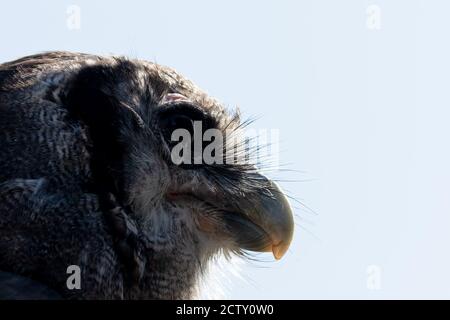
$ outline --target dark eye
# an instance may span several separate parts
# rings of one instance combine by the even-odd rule
[[[177,129],[185,129],[190,132],[189,133],[193,135],[193,131],[194,129],[193,125],[193,120],[188,116],[181,114],[175,114],[165,119],[165,120],[163,124],[165,130],[171,133],[172,132]]]
[[[200,141],[201,150],[195,149],[196,144],[195,139],[202,139],[206,129],[215,128],[216,123],[212,117],[199,108],[185,102],[179,103],[175,102],[169,106],[162,107],[162,108],[159,114],[159,128],[165,140],[169,147],[170,151],[176,150],[176,155],[182,157],[183,159],[182,163],[174,162],[185,168],[193,168],[194,159],[201,158],[204,146],[203,140]],[[177,135],[172,140],[172,134],[178,129],[184,129],[189,133],[189,137],[185,138],[185,133],[179,133],[183,136]],[[179,148],[181,142],[185,144],[185,147]]]
[[[192,137],[194,134],[194,123],[195,119],[193,119],[190,115],[180,112],[166,112],[161,115],[159,125],[160,123],[160,128],[166,141],[171,145],[171,137],[174,131],[178,129],[186,129]]]
[[[174,131],[178,129],[185,129],[190,133],[193,138],[194,134],[194,122],[200,121],[202,124],[202,128],[203,130],[207,129],[213,125],[212,121],[203,111],[196,107],[187,103],[183,102],[184,103],[175,103],[171,106],[167,107],[161,111],[160,116],[160,128],[166,140],[170,145],[171,140],[171,136]]]

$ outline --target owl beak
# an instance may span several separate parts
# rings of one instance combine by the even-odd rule
[[[291,243],[294,231],[294,225],[292,209],[287,198],[279,186],[274,182],[264,178],[268,181],[269,187],[264,189],[269,192],[261,192],[256,199],[252,196],[251,206],[246,202],[240,205],[242,212],[238,214],[227,213],[224,217],[238,244],[242,249],[259,252],[272,252],[276,260],[281,259],[287,251]]]
[[[221,215],[221,221],[226,224],[225,233],[229,235],[240,249],[258,252],[272,252],[275,259],[279,260],[284,256],[288,249],[292,240],[294,231],[294,223],[292,210],[288,200],[281,188],[274,182],[256,172],[252,178],[261,185],[260,189],[254,189],[250,192],[237,197],[235,193],[212,193],[208,191],[194,189],[189,186],[168,192],[166,196],[171,202],[176,201],[198,201],[216,209]],[[209,233],[210,223],[206,224]],[[219,229],[224,229],[222,224]]]
[[[265,195],[260,197],[259,202],[254,211],[250,213],[250,217],[254,217],[254,223],[257,223],[268,235],[271,241],[271,243],[262,250],[272,252],[276,260],[278,260],[282,258],[288,249],[292,240],[294,229],[293,213],[287,197],[276,183],[271,181],[270,196]]]

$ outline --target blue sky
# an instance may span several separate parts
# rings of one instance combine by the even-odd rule
[[[173,67],[230,107],[239,106],[244,116],[258,118],[253,128],[280,129],[280,160],[289,171],[271,173],[296,201],[297,231],[291,248],[283,260],[274,263],[269,255],[258,255],[260,261],[241,263],[240,279],[235,276],[225,285],[227,298],[293,298],[450,298],[449,218],[450,200],[449,99],[448,81],[450,70],[448,37],[450,4],[443,1],[374,0],[220,1],[17,1],[1,4],[0,15],[1,62],[42,51],[65,50],[104,54],[115,54],[150,60]],[[72,4],[80,9],[80,26],[73,30],[68,10]]]

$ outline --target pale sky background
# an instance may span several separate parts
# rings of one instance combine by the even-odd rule
[[[292,247],[282,261],[274,263],[269,255],[259,255],[260,262],[242,263],[241,275],[244,280],[234,279],[225,284],[227,298],[261,299],[340,298],[374,299],[385,298],[450,298],[450,108],[450,18],[450,2],[433,0],[390,0],[366,1],[362,0],[224,1],[15,1],[0,4],[0,62],[47,50],[67,50],[92,53],[125,55],[150,60],[173,67],[229,106],[239,106],[246,117],[259,116],[253,128],[280,129],[281,145],[280,161],[295,172],[273,173],[276,178],[300,181],[280,184],[302,203],[295,203],[298,225]],[[80,7],[80,29],[69,29],[67,9],[71,4]]]

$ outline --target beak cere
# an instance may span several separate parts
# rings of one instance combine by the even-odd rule
[[[289,203],[286,197],[278,185],[274,181],[269,181],[270,185],[268,189],[271,195],[261,192],[256,199],[252,200],[250,205],[241,206],[243,212],[236,214],[227,213],[224,217],[237,243],[242,249],[261,252],[272,252],[276,260],[281,259],[288,249],[293,237],[294,227],[293,214]]]

